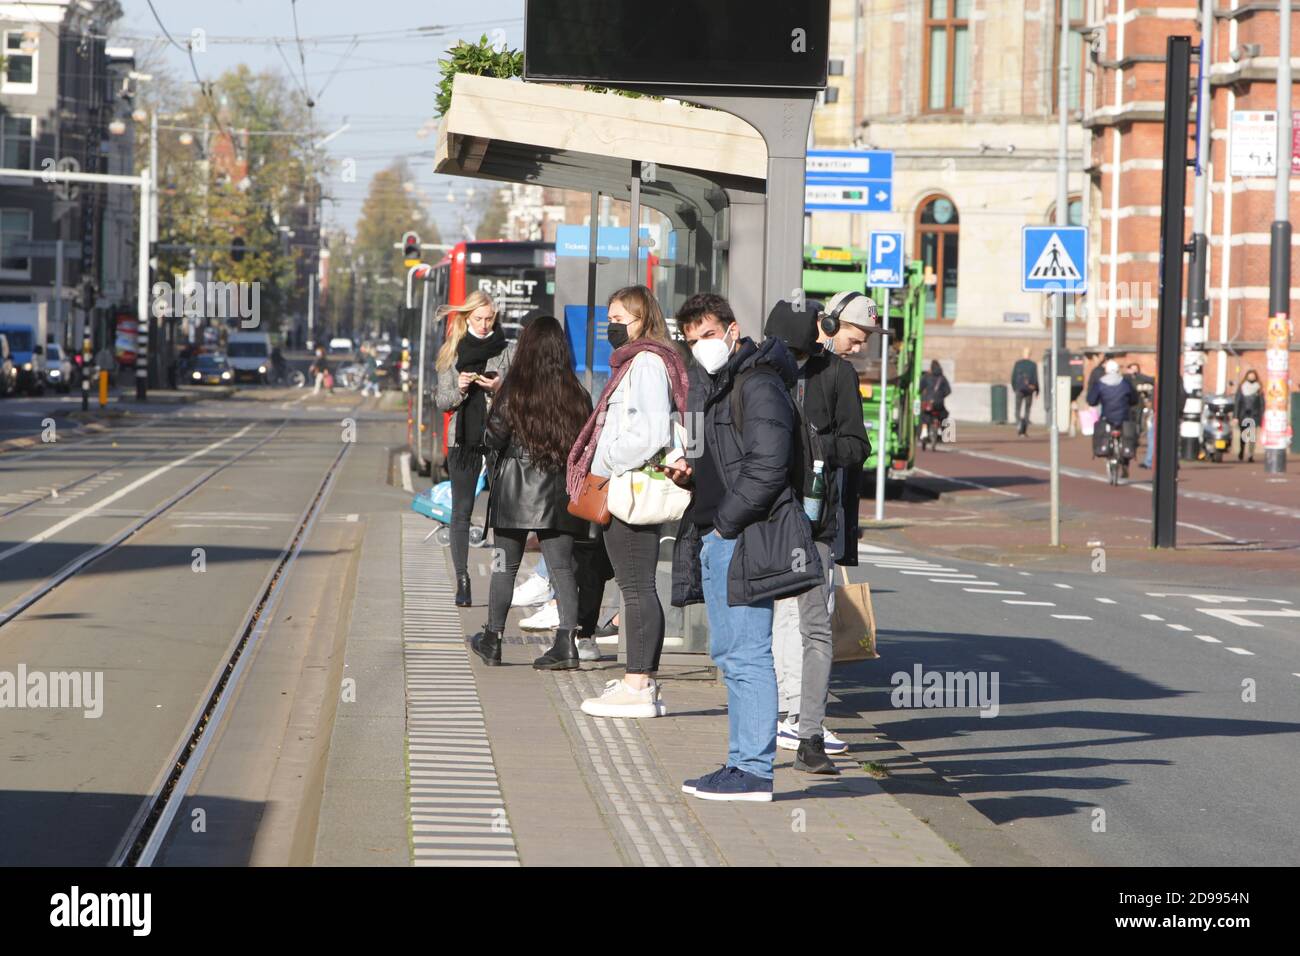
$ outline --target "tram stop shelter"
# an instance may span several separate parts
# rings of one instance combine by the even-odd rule
[[[461,74],[455,77],[450,108],[440,124],[435,163],[436,172],[505,182],[534,184],[591,193],[593,213],[589,228],[595,239],[599,195],[631,203],[631,223],[639,223],[639,206],[654,208],[669,220],[672,235],[653,250],[659,261],[655,291],[668,316],[695,292],[715,292],[729,298],[746,335],[759,336],[765,312],[760,276],[763,272],[767,146],[757,131],[731,114],[670,99],[635,98],[560,86]],[[629,255],[632,228],[620,255],[602,254],[603,241],[588,241],[582,288],[574,289],[557,268],[556,314],[562,316],[567,305],[603,306],[610,290],[645,279],[644,266]],[[642,233],[639,248],[649,243]]]

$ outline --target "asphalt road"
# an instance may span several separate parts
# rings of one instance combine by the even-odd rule
[[[1172,865],[1297,865],[1300,847],[1294,824],[1300,781],[1300,597],[1295,588],[1262,585],[1234,578],[1228,566],[1218,587],[1177,584],[1179,572],[1153,565],[1149,575],[1094,572],[1090,564],[1066,573],[937,557],[891,546],[888,533],[868,532],[854,580],[870,580],[880,629],[881,659],[837,671],[836,694],[939,775],[1022,847],[1045,864]],[[919,664],[923,687],[929,672],[983,674],[990,698],[997,675],[996,716],[981,717],[979,708],[927,707],[925,697],[891,695]]]

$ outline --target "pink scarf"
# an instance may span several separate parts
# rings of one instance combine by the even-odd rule
[[[680,413],[685,413],[688,390],[688,378],[686,368],[680,354],[673,345],[645,338],[628,343],[614,351],[610,359],[611,376],[594,411],[583,427],[569,455],[567,471],[567,491],[571,498],[577,497],[588,474],[597,448],[609,400],[631,365],[631,360],[642,351],[649,351],[661,358],[665,364],[669,379],[674,409]]]

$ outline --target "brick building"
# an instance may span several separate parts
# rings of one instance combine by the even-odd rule
[[[1088,340],[1099,348],[1135,355],[1150,371],[1154,366],[1157,275],[1166,37],[1190,35],[1194,47],[1200,39],[1196,0],[1089,0],[1090,24],[1096,28],[1088,69],[1093,78],[1083,123],[1090,133],[1091,224],[1097,309]],[[1273,176],[1231,176],[1232,137],[1245,131],[1231,122],[1234,111],[1258,111],[1273,117],[1276,104],[1275,72],[1278,53],[1278,3],[1222,0],[1215,5],[1215,26],[1209,65],[1211,82],[1209,192],[1207,232],[1209,238],[1206,391],[1225,392],[1251,366],[1264,376],[1264,341],[1268,305],[1269,230],[1273,215]],[[1189,235],[1195,175],[1188,171],[1186,199]],[[1290,218],[1300,212],[1295,195],[1300,180],[1291,180]],[[1292,249],[1293,283],[1300,274],[1295,244]],[[1189,155],[1195,155],[1195,142],[1189,142]]]
[[[809,242],[864,247],[871,229],[902,229],[911,258],[921,259],[935,273],[927,317],[925,360],[937,358],[948,367],[957,397],[952,407],[959,417],[987,417],[990,383],[1007,382],[1013,362],[1027,346],[1037,358],[1050,346],[1046,295],[1020,292],[1021,229],[1054,221],[1057,185],[1058,127],[1056,86],[1060,4],[1054,0],[862,0],[855,16],[855,0],[832,0],[830,86],[814,117],[813,146],[817,148],[877,148],[895,151],[894,206],[890,212],[861,214],[815,212],[809,215]],[[1084,101],[1085,0],[1072,0],[1069,155],[1071,223],[1089,219],[1092,199],[1084,170],[1090,140],[1081,123]],[[1069,346],[1082,348],[1090,317],[1087,296],[1070,305]]]

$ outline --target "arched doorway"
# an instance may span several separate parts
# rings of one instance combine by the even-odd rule
[[[944,195],[931,195],[918,206],[915,222],[916,254],[928,271],[932,271],[935,277],[934,285],[927,285],[925,315],[927,321],[954,321],[957,313],[958,257],[959,213],[953,201]]]

